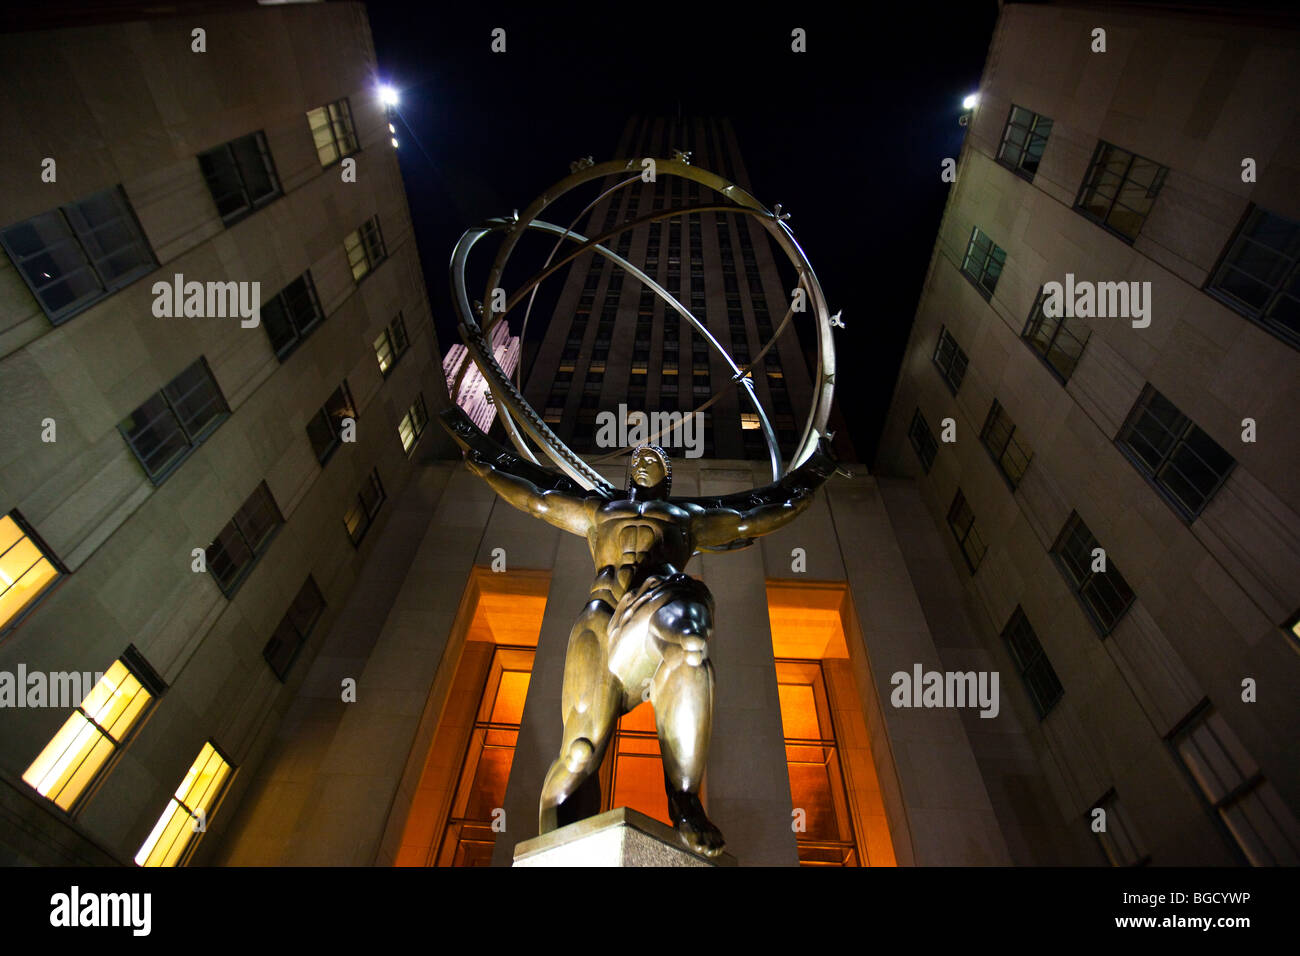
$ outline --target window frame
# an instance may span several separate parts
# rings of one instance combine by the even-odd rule
[[[1050,554],[1079,605],[1102,639],[1110,635],[1124,618],[1136,602],[1136,594],[1113,562],[1110,551],[1103,548],[1106,556],[1106,572],[1095,572],[1091,570],[1093,548],[1103,547],[1076,511],[1072,511],[1052,546]],[[1110,581],[1112,572],[1129,596],[1123,603],[1123,607],[1108,625],[1103,621],[1094,609],[1093,603],[1085,597],[1085,591],[1100,574],[1104,580]],[[1090,541],[1090,546],[1085,545],[1087,556],[1083,564],[1086,571],[1084,578],[1076,580],[1064,556],[1067,539],[1072,537],[1076,529],[1082,529]],[[1117,594],[1122,594],[1119,588],[1112,584]]]
[[[203,819],[205,826],[201,829],[191,825],[182,827],[180,832],[187,833],[185,846],[178,855],[173,866],[182,867],[188,865],[204,835],[214,819],[236,776],[239,768],[213,738],[208,737],[176,789],[180,790],[185,785],[190,773],[199,762],[207,748],[211,748],[215,757],[225,765],[225,772],[217,786]],[[160,838],[176,815],[173,802],[193,820],[200,819],[190,807],[173,791],[152,830],[133,859],[137,866],[144,867],[152,856],[158,844],[155,834]],[[193,795],[187,790],[185,795],[189,799]],[[148,845],[149,853],[144,853]],[[144,861],[139,860],[143,854]]]
[[[1000,280],[1001,275],[1005,268],[1007,254],[1005,249],[992,240],[991,236],[974,225],[960,268],[961,273],[976,289],[986,301],[990,301]],[[977,273],[972,273],[969,268],[978,250],[981,237],[988,243],[988,250],[983,254]],[[992,278],[992,288],[985,286],[985,280],[990,275],[989,264],[997,260],[997,273]]]
[[[908,429],[908,439],[922,465],[923,474],[928,475],[937,456],[938,444],[919,406],[914,411],[914,415]],[[923,448],[918,433],[918,423],[924,435],[928,440],[928,456]]]
[[[1128,244],[1132,245],[1140,234],[1166,180],[1171,168],[1140,154],[1125,149],[1113,143],[1099,139],[1073,205],[1073,209],[1082,216]],[[1157,167],[1151,186],[1146,187],[1146,198],[1151,200],[1150,208],[1140,214],[1141,218],[1133,237],[1108,223],[1117,204],[1135,214],[1139,212],[1128,205],[1119,203],[1119,199],[1138,159]],[[1089,195],[1096,193],[1107,165],[1101,159],[1106,148],[1128,155],[1128,160],[1104,215],[1098,216],[1087,208],[1085,202]],[[1098,182],[1090,185],[1095,173]]]
[[[372,275],[379,266],[388,259],[389,256],[377,213],[367,219],[345,237],[344,242],[345,250],[355,285],[359,285],[367,278]],[[353,261],[353,250],[348,244],[354,235],[358,238],[356,248],[362,252],[366,268],[359,276],[356,270],[362,260]]]
[[[989,454],[999,472],[1014,494],[1033,460],[1033,449],[1029,444],[1016,441],[1016,434],[1020,429],[1007,413],[998,400],[994,398],[980,432],[980,442]],[[1024,458],[1024,464],[1018,476],[1013,476],[1003,462],[1014,443],[1015,448]],[[995,423],[1005,423],[1010,426],[1001,448],[996,451],[991,443],[991,433]]]
[[[952,395],[957,396],[969,365],[969,358],[948,330],[946,325],[941,325],[940,334],[934,350],[931,356],[932,362],[941,373],[941,377]],[[940,354],[946,341],[952,344],[953,351],[946,368],[940,361]],[[961,359],[961,369],[954,384],[952,380],[952,370],[959,355]]]
[[[995,161],[1015,174],[1032,183],[1037,172],[1037,164],[1032,172],[1025,169],[1023,163],[1025,156],[1030,154],[1030,146],[1036,139],[1042,143],[1037,162],[1041,164],[1042,155],[1055,122],[1049,117],[1013,103],[1010,107]],[[1025,142],[1022,146],[1009,141],[1009,133],[1014,128],[1025,130]],[[1020,157],[1013,163],[1007,160],[1004,155],[1008,145],[1020,151]],[[1017,109],[1029,115],[1030,121],[1028,127],[1015,123]],[[1045,121],[1048,128],[1046,134],[1038,133],[1039,121]]]
[[[281,365],[322,325],[326,318],[318,296],[310,268],[291,280],[271,298],[270,302],[277,302],[284,313],[285,319],[294,332],[293,338],[278,348],[271,336],[270,326],[264,320],[260,323],[266,331],[269,344]],[[312,321],[300,327],[289,305],[288,292],[299,281],[303,282],[307,300],[312,308],[315,317]],[[265,312],[265,304],[260,311]]]
[[[344,408],[350,413],[342,417],[352,419],[355,424],[359,419],[355,402],[345,377],[308,422],[307,431],[319,464],[323,468],[343,442],[339,430],[335,428],[334,419],[329,411],[330,402],[341,390],[345,404]],[[331,441],[322,451],[318,450],[310,431],[310,425],[323,415],[331,435]]]
[[[1219,302],[1295,349],[1300,349],[1300,329],[1293,329],[1269,315],[1285,295],[1287,286],[1298,281],[1300,274],[1300,248],[1295,256],[1266,246],[1266,250],[1283,261],[1291,259],[1290,267],[1283,270],[1281,279],[1274,285],[1263,306],[1257,309],[1223,288],[1222,281],[1228,269],[1239,272],[1260,285],[1265,285],[1264,281],[1234,263],[1234,253],[1245,247],[1245,243],[1263,245],[1246,234],[1248,229],[1253,227],[1256,215],[1267,216],[1289,223],[1294,221],[1253,203],[1248,204],[1241,218],[1202,287],[1203,291]]]
[[[413,436],[410,446],[406,446],[402,439],[405,454],[410,457],[427,429],[429,418],[422,392],[418,392],[413,402],[399,423],[398,428],[399,440],[402,436],[402,427],[409,419]],[[422,420],[417,424],[414,415],[418,408]]]
[[[280,622],[264,646],[262,654],[265,661],[282,684],[287,683],[287,677],[325,611],[328,604],[310,572],[303,584],[296,593]],[[293,619],[293,611],[300,598],[310,588],[317,600],[317,604],[305,631],[300,629]],[[287,626],[294,634],[295,644],[280,668],[273,657],[272,645],[280,638],[281,631]]]
[[[1057,317],[1048,316],[1042,308],[1047,295],[1041,288],[1020,335],[1020,339],[1057,380],[1064,387],[1077,369],[1092,334],[1092,329],[1085,325],[1086,335],[1081,339],[1067,323],[1077,323],[1077,318],[1063,314]],[[1062,332],[1079,345],[1078,355],[1070,366],[1068,373],[1063,373],[1051,362],[1051,355]],[[1042,352],[1035,345],[1034,334],[1047,323],[1057,322]],[[1056,349],[1055,354],[1069,356],[1065,350]]]
[[[204,550],[205,566],[227,600],[232,600],[263,556],[269,551],[271,544],[285,524],[285,519],[266,481],[262,480],[244,500],[229,521],[224,524]],[[227,528],[232,528],[251,556],[235,573],[228,584],[224,584],[213,569],[211,551],[220,541]],[[270,529],[255,545],[249,541],[236,519],[263,489],[276,520]]]
[[[14,508],[0,517],[9,517],[20,533],[20,537],[1,554],[1,558],[25,539],[31,542],[43,559],[48,562],[55,572],[54,577],[7,620],[0,623],[0,642],[7,638],[56,588],[71,572],[26,519],[22,515],[19,509]],[[5,593],[15,585],[40,562],[30,565],[23,574],[14,579],[14,584],[4,587]]]
[[[1002,630],[1001,637],[1016,667],[1022,684],[1034,707],[1040,722],[1048,716],[1064,696],[1064,688],[1024,611],[1022,606],[1017,605]],[[1030,672],[1041,665],[1046,671],[1037,671],[1037,677],[1049,685],[1049,694],[1040,695],[1041,688],[1029,678]],[[1026,646],[1022,648],[1012,636],[1013,628]],[[1050,684],[1055,684],[1055,690],[1050,690]],[[1027,655],[1022,652],[1027,649]]]
[[[960,487],[958,487],[947,515],[947,523],[957,543],[958,548],[972,575],[976,573],[987,553],[988,547],[975,527],[976,518]],[[966,542],[973,536],[981,548],[978,559],[973,562],[967,550]],[[953,516],[963,509],[969,517],[969,523],[963,531],[959,532]]]
[[[259,129],[251,133],[231,140],[198,154],[196,160],[222,222],[228,228],[284,195],[282,182],[279,177],[264,131]],[[245,199],[245,205],[237,211],[223,215],[220,210],[220,203],[214,191],[212,178],[203,167],[203,158],[223,150],[239,180],[240,189]],[[252,139],[262,161],[264,169],[272,184],[272,193],[258,200],[252,200],[244,170],[240,165],[234,150],[234,144]]]
[[[309,126],[309,134],[321,165],[322,171],[342,162],[346,158],[355,154],[361,150],[360,140],[357,134],[355,120],[351,110],[349,98],[345,96],[307,111],[306,115]],[[330,129],[332,147],[336,155],[334,159],[328,162],[321,161],[321,147],[316,143],[315,130],[319,127],[313,127],[311,119],[312,113],[323,110],[327,119],[326,128]],[[350,150],[344,151],[341,147],[336,122],[344,125],[353,145]],[[337,120],[331,112],[331,107],[336,107],[342,104],[341,117]]]
[[[366,477],[371,489],[377,491],[378,495],[373,511],[369,510],[366,505],[363,495],[366,485],[356,492],[354,505],[346,511],[343,520],[345,530],[353,544],[354,548],[359,548],[371,528],[387,497],[376,465]],[[357,508],[360,514],[364,516],[364,523],[358,523],[358,533],[354,536],[353,532],[347,527],[347,516],[353,513],[353,508]]]
[[[127,418],[118,422],[117,429],[153,486],[158,487],[167,481],[180,467],[231,415],[230,407],[204,356],[200,355],[196,361],[191,363],[134,409]],[[124,425],[127,420],[156,397],[161,397],[179,432],[186,440],[186,449],[155,473],[151,470]],[[220,404],[220,410],[198,431],[193,436],[165,390],[192,369],[200,364]],[[152,426],[161,419],[159,415],[143,426],[141,430]]]

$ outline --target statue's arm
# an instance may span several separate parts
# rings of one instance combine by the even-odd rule
[[[734,542],[745,541],[774,532],[789,523],[811,504],[816,491],[837,468],[827,440],[821,439],[817,450],[805,463],[778,482],[757,490],[750,495],[748,508],[724,507],[693,510],[692,530],[697,548],[724,548]]]
[[[507,502],[520,510],[541,518],[554,526],[578,535],[586,536],[592,524],[594,513],[601,500],[597,498],[581,498],[558,491],[540,489],[531,481],[498,468],[472,450],[466,457],[466,464],[472,472],[481,477]]]

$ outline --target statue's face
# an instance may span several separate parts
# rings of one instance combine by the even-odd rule
[[[659,485],[666,479],[667,471],[664,463],[658,454],[651,449],[646,448],[638,451],[631,464],[631,477],[633,482],[643,488],[650,489]]]

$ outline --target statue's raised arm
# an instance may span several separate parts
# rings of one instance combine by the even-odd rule
[[[466,463],[471,471],[482,478],[508,503],[522,511],[538,517],[563,530],[585,536],[591,529],[595,512],[605,499],[598,497],[580,497],[557,490],[540,488],[531,481],[499,467],[479,451],[472,449],[467,452]]]
[[[814,454],[799,467],[776,482],[749,492],[712,499],[696,498],[683,503],[693,515],[692,530],[695,546],[700,550],[729,550],[748,545],[757,537],[771,533],[786,525],[810,505],[816,490],[835,472],[837,465],[826,439],[822,437]]]

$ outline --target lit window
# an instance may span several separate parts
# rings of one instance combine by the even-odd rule
[[[306,113],[310,129],[322,168],[327,167],[359,149],[348,100],[344,98]]]
[[[1031,447],[995,398],[982,429],[980,437],[1000,471],[1013,490],[1017,487],[1024,474],[1033,455]]]
[[[374,348],[381,373],[386,377],[405,352],[409,344],[402,313],[400,312],[374,341]]]
[[[1045,295],[1040,291],[1027,322],[1021,334],[1022,340],[1044,359],[1051,372],[1063,383],[1067,381],[1078,364],[1083,350],[1092,331],[1081,325],[1077,319],[1063,315],[1056,317],[1047,316],[1043,307]]]
[[[344,518],[345,526],[354,546],[359,546],[386,498],[385,493],[376,468],[371,473],[357,496],[357,503],[348,510]]]
[[[282,194],[264,134],[259,131],[200,154],[197,159],[220,216],[228,226]]]
[[[387,257],[386,251],[379,225],[377,215],[368,220],[346,237],[344,243],[354,281],[359,282]]]
[[[51,552],[26,524],[16,510],[0,517],[0,632],[18,623],[24,612],[30,609],[61,575],[63,569]]]
[[[233,596],[259,558],[268,548],[271,540],[284,520],[265,482],[261,482],[249,497],[206,549],[206,564],[227,599]]]
[[[1135,596],[1109,556],[1098,553],[1098,542],[1076,513],[1072,513],[1052,550],[1053,556],[1088,617],[1103,637],[1110,633],[1134,601]]]
[[[323,611],[325,602],[313,578],[309,575],[276,630],[263,649],[263,657],[281,682],[285,681],[288,672]]]
[[[956,396],[968,365],[968,358],[945,327],[941,327],[941,333],[932,360],[941,373],[950,391]]]
[[[0,230],[0,242],[52,323],[57,325],[97,301],[153,270],[158,265],[122,188],[116,186]]]
[[[1156,487],[1184,518],[1190,521],[1200,514],[1234,467],[1236,460],[1148,383],[1116,438],[1116,443],[1124,454]]]
[[[922,413],[917,408],[909,428],[908,437],[923,467],[923,473],[928,474],[933,464],[934,459],[937,453],[937,443]]]
[[[309,271],[302,274],[260,307],[261,323],[267,332],[272,346],[279,360],[283,362],[324,318]]]
[[[93,790],[92,785],[106,772],[166,687],[133,646],[120,659],[115,661],[77,706],[69,718],[23,774],[24,781],[64,810],[73,814]]]
[[[1170,742],[1209,804],[1213,807],[1250,863],[1256,866],[1294,865],[1300,861],[1300,825],[1274,786],[1268,782],[1237,736],[1213,707],[1205,703],[1202,710],[1183,722],[1181,728],[1172,735]]]
[[[1221,263],[1206,286],[1207,291],[1293,346],[1300,347],[1300,223],[1253,206],[1229,246]]]
[[[962,271],[986,299],[990,298],[995,289],[1006,260],[1006,253],[977,227],[974,227],[962,265]]]
[[[323,465],[343,440],[342,434],[346,421],[350,418],[355,425],[356,413],[354,404],[345,379],[342,384],[333,392],[325,404],[307,424],[306,430],[318,460]]]
[[[948,522],[964,559],[972,573],[977,570],[987,549],[974,525],[974,516],[965,499],[963,492],[958,488],[948,514]]]
[[[1130,242],[1136,238],[1144,221],[1151,209],[1169,170],[1164,166],[1100,140],[1075,205],[1078,211],[1107,230]]]
[[[1046,716],[1055,706],[1063,694],[1063,688],[1038,639],[1021,608],[1016,607],[1002,634],[1040,719]]]
[[[134,859],[137,865],[154,867],[185,865],[209,824],[230,779],[232,767],[210,740],[204,746],[153,829]]]
[[[409,454],[422,435],[428,420],[428,416],[422,394],[417,394],[416,398],[399,425],[399,434],[404,450]]]
[[[759,430],[761,426],[759,415],[753,412],[741,412],[741,428],[746,431]]]
[[[201,357],[119,423],[118,428],[153,483],[161,484],[189,454],[229,416],[228,406],[204,359]]]
[[[1032,182],[1040,161],[1053,125],[1052,120],[1013,104],[998,154],[998,161]]]

